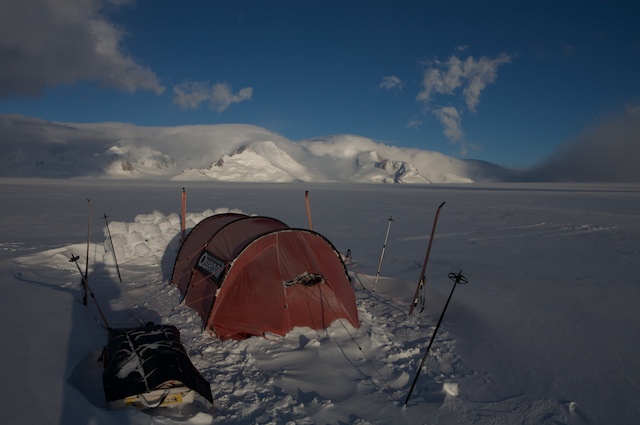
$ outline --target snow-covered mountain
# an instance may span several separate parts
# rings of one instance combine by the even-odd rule
[[[271,141],[256,142],[250,146],[243,145],[230,155],[225,155],[205,169],[197,169],[193,168],[184,171],[178,176],[174,177],[174,180],[192,180],[209,179],[221,181],[256,182],[278,182],[311,181],[312,177],[305,168],[288,154],[279,148]]]
[[[391,146],[368,138],[354,135],[335,135],[297,141],[292,141],[276,133],[254,125],[230,124],[165,127],[142,127],[121,123],[98,123],[94,124],[56,123],[18,115],[0,115],[0,177],[87,177],[133,179],[207,180],[249,182],[345,182],[368,183],[467,183],[482,179],[491,179],[490,175],[478,173],[477,166],[471,167],[468,162],[435,152]]]
[[[146,146],[138,148],[132,145],[123,144],[113,146],[105,152],[106,174],[111,175],[127,174],[136,175],[163,175],[165,170],[170,170],[178,167],[177,161],[170,156]]]

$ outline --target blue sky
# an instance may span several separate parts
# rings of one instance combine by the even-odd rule
[[[559,0],[555,1],[303,1],[295,1],[61,0],[3,1],[0,12],[0,113],[14,113],[60,122],[89,122],[120,121],[144,126],[237,123],[256,124],[295,140],[342,133],[359,134],[388,144],[436,151],[461,158],[476,158],[514,167],[530,166],[551,156],[557,149],[601,121],[638,104],[640,96],[640,3],[634,1]]]

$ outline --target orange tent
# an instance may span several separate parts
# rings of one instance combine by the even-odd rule
[[[284,335],[296,326],[304,326],[321,330],[337,319],[344,319],[357,328],[359,324],[354,291],[340,255],[326,238],[311,230],[289,228],[286,224],[272,218],[229,213],[211,216],[194,227],[183,242],[175,262],[171,283],[179,287],[186,304],[198,311],[206,328],[222,339],[239,339],[269,333]]]

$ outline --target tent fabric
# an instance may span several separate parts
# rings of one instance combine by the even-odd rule
[[[161,388],[169,381],[178,381],[201,395],[213,404],[213,400],[210,385],[194,367],[181,343],[178,329],[171,325],[147,325],[136,328],[114,329],[109,330],[109,342],[104,354],[105,368],[103,372],[103,386],[107,403],[135,395],[142,394]]]
[[[174,282],[180,282],[183,286],[179,286],[179,289],[184,292],[186,291],[190,276],[195,265],[203,249],[214,234],[228,223],[248,216],[242,214],[227,213],[211,216],[199,222],[191,231],[188,236],[183,242],[178,253],[178,257],[182,260],[175,263],[173,274],[173,278]]]
[[[305,326],[322,330],[338,319],[344,319],[357,328],[359,324],[354,292],[344,264],[334,246],[323,236],[310,230],[292,229],[278,220],[266,217],[226,217],[222,214],[211,218],[211,224],[194,227],[185,240],[176,260],[172,281],[183,293],[185,303],[198,311],[206,328],[222,339],[236,339],[268,333],[284,335],[296,326]],[[193,267],[190,274],[186,272],[188,266]]]
[[[273,230],[287,228],[285,224],[277,220],[265,217],[246,216],[227,218],[224,213],[217,221],[226,222],[223,224],[215,223],[215,231],[203,249],[199,250],[187,284],[181,283],[179,287],[187,287],[183,291],[185,304],[197,310],[203,318],[207,317],[213,305],[217,289],[222,284],[224,273],[236,254],[254,238]],[[185,240],[185,244],[196,230],[195,226]],[[195,236],[199,238],[199,233],[206,231],[206,228],[199,228]]]

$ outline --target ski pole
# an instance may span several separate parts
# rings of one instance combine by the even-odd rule
[[[427,251],[423,264],[419,280],[409,311],[408,316],[411,315],[418,301],[418,297],[420,289],[422,289],[426,283],[426,279],[425,275],[426,269],[428,262],[433,241],[436,227],[440,211],[443,206],[446,202],[442,202],[438,208],[435,216]]]
[[[103,321],[107,328],[107,329],[111,329],[111,328],[94,294],[90,288],[87,280],[85,276],[83,275],[79,265],[76,261],[81,257],[77,256],[74,256],[72,252],[70,262],[74,262],[76,265],[82,277],[83,283],[85,289],[84,298],[86,301],[86,292],[88,292],[95,303],[99,313]]]
[[[411,387],[403,406],[406,406],[420,374],[434,340],[437,332],[440,326],[447,308],[451,299],[457,284],[465,284],[469,281],[461,274],[462,270],[457,274],[453,273],[449,273],[448,277],[455,282],[448,299],[444,307],[431,339],[428,345],[417,371]]]
[[[115,265],[116,267],[120,283],[122,283],[122,280],[117,260],[115,250],[113,243],[112,238],[110,231],[106,213],[104,213],[104,217],[108,234],[109,239],[113,256]]]
[[[391,225],[393,221],[392,217],[390,216],[388,220],[388,225],[383,245],[379,263],[374,283],[373,292],[375,292],[377,283],[380,273],[387,242]]]

